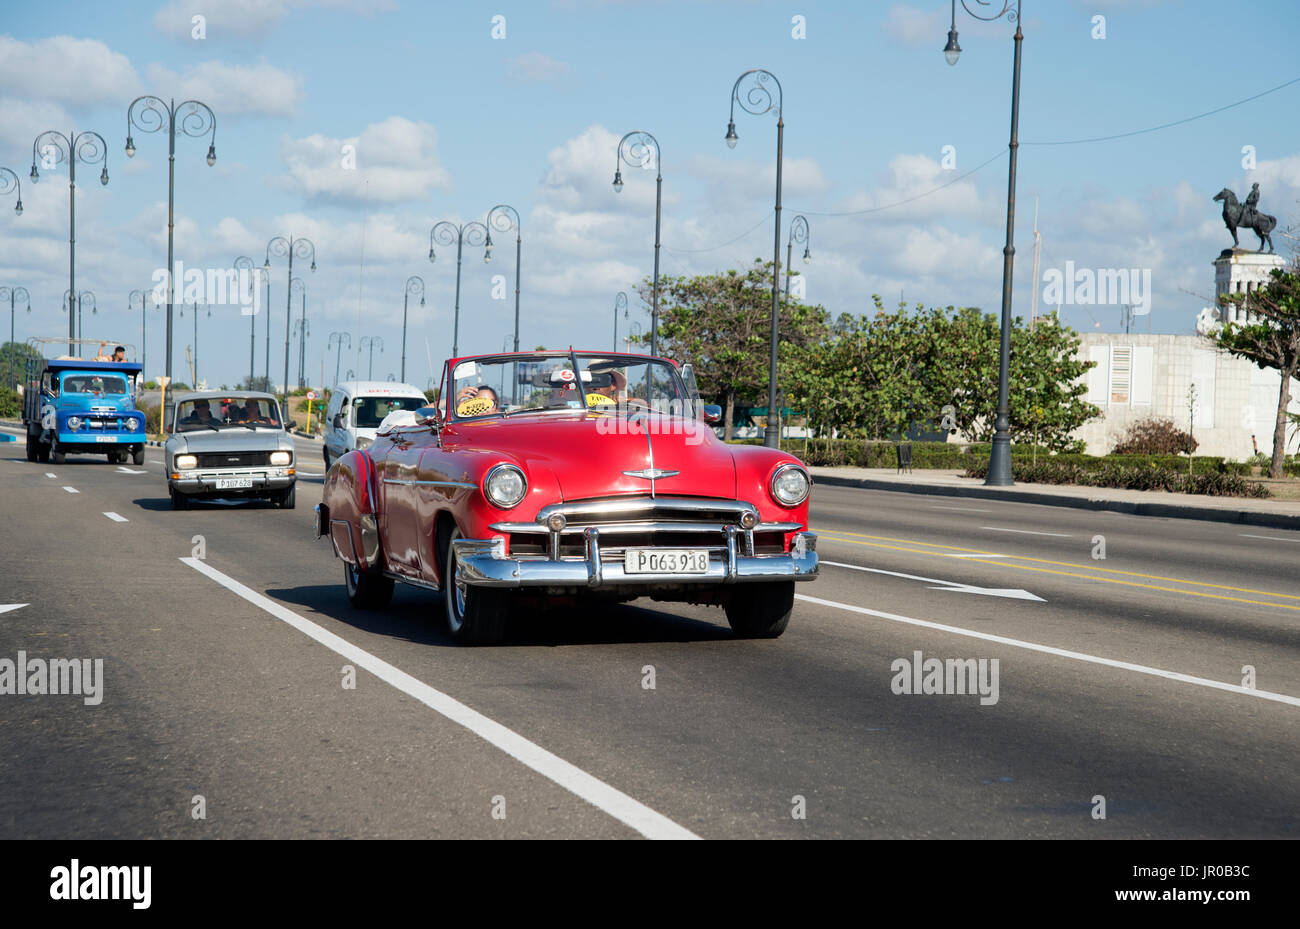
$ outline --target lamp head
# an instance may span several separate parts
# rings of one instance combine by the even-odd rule
[[[735,130],[734,119],[729,124],[727,132],[725,136],[725,140],[729,148],[734,149],[738,141],[738,137]]]
[[[126,142],[125,153],[128,158],[132,158],[136,152],[132,137],[129,134]]]
[[[961,53],[961,49],[958,43],[957,32],[955,28],[951,28],[948,34],[948,41],[943,51],[947,62],[951,66],[955,66]]]
[[[616,193],[621,192],[624,186],[623,180],[621,176],[621,169],[616,169],[616,173],[612,185]]]
[[[215,144],[211,142],[206,158],[206,163],[210,166],[214,166],[216,159]]]

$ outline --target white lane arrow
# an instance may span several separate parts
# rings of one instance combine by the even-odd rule
[[[0,614],[6,613],[15,610],[19,609],[28,605],[27,603],[18,603],[14,604],[0,604]]]
[[[1023,589],[1010,589],[986,588],[955,582],[918,576],[902,573],[824,560],[820,560],[819,564],[834,566],[914,580],[943,586],[929,588],[937,590],[1042,602],[1047,601]]]
[[[149,472],[145,470],[136,470],[124,467],[120,467],[116,470],[121,473],[132,474],[145,474]]]

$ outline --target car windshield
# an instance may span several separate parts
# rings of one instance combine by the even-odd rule
[[[62,383],[64,394],[89,394],[97,396],[110,395],[122,395],[127,393],[127,383],[124,376],[113,374],[97,374],[80,373],[64,375]]]
[[[582,353],[569,356],[520,354],[489,357],[459,363],[452,372],[451,392],[454,417],[460,419],[507,415],[519,412],[564,409],[582,409],[609,412],[647,408],[695,419],[699,398],[685,385],[673,364],[645,357]]]
[[[177,432],[187,432],[211,429],[250,428],[281,428],[277,402],[270,398],[256,398],[235,397],[231,398],[199,398],[181,401],[177,407]]]
[[[396,410],[407,410],[414,411],[426,405],[428,401],[424,398],[381,396],[356,397],[352,402],[354,417],[353,425],[357,428],[378,428],[388,414]]]

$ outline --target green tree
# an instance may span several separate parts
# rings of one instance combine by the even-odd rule
[[[736,401],[754,401],[767,397],[773,265],[757,259],[746,271],[729,270],[720,274],[660,278],[659,353],[694,366],[701,395],[723,405],[725,438],[731,438]],[[827,332],[828,313],[821,307],[782,298],[779,310],[778,342],[780,383],[789,389],[791,366],[803,360],[800,352],[822,342]],[[636,288],[648,304],[653,284],[647,279]]]
[[[40,359],[42,357],[39,351],[24,343],[14,342],[5,342],[0,348],[0,377],[3,377],[3,386],[7,388],[19,382],[25,377],[28,358]]]
[[[1272,282],[1249,294],[1226,294],[1219,298],[1222,304],[1242,307],[1248,311],[1245,323],[1229,322],[1213,336],[1216,346],[1227,353],[1253,361],[1262,369],[1271,368],[1280,372],[1280,384],[1273,439],[1273,446],[1268,475],[1275,478],[1282,476],[1292,379],[1300,368],[1300,274],[1275,269],[1270,272]]]

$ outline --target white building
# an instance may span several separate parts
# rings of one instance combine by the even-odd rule
[[[1192,432],[1199,443],[1196,453],[1243,460],[1256,451],[1271,454],[1280,380],[1278,372],[1216,350],[1205,335],[1167,335],[1081,332],[1080,357],[1098,363],[1086,374],[1087,400],[1101,408],[1103,415],[1073,433],[1086,442],[1089,454],[1109,453],[1131,423],[1148,418],[1169,418],[1186,430],[1190,419]],[[1269,281],[1268,271],[1286,264],[1281,257],[1227,249],[1216,261],[1216,297],[1226,293],[1248,293]],[[1202,312],[1201,331],[1207,331],[1206,323],[1240,319],[1240,309],[1215,307]],[[1290,412],[1300,413],[1300,381],[1293,379]],[[1287,451],[1295,452],[1296,428],[1288,429]],[[1189,392],[1195,387],[1195,407]]]

